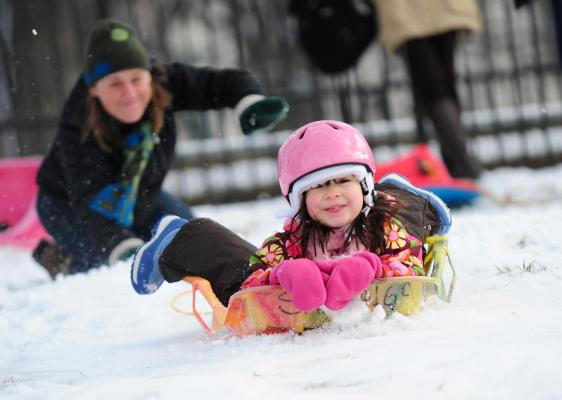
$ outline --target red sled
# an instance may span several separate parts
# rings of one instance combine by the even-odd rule
[[[26,157],[22,158],[0,159],[0,182],[2,182],[2,191],[0,195],[0,246],[13,246],[32,250],[41,240],[49,237],[38,217],[36,210],[36,204],[38,192],[38,187],[35,180],[41,161],[41,157]]]
[[[456,207],[469,204],[479,198],[481,194],[476,184],[470,181],[451,177],[447,169],[441,160],[435,156],[426,144],[417,144],[413,149],[406,154],[390,162],[381,164],[377,166],[377,176],[382,177],[387,174],[392,173],[396,173],[405,177],[414,185],[429,191],[435,194],[439,197],[450,207]]]

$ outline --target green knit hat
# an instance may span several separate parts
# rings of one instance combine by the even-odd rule
[[[145,48],[138,39],[134,31],[128,26],[118,21],[106,19],[98,21],[95,25],[89,37],[85,59],[84,81],[88,86],[92,86],[100,79],[109,74],[127,69],[138,68],[150,69],[150,60]]]

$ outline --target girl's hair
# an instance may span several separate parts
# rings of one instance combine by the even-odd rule
[[[95,141],[102,151],[108,153],[122,144],[120,135],[116,135],[112,127],[108,116],[98,99],[89,94],[86,101],[86,121],[83,133],[82,142],[85,142],[91,133]],[[164,74],[160,66],[155,66],[152,72],[152,96],[147,108],[147,114],[155,133],[159,134],[164,124],[164,110],[171,104],[171,96],[164,84]]]
[[[344,244],[348,245],[352,239],[357,241],[363,245],[370,251],[379,254],[384,250],[385,244],[384,223],[398,212],[401,205],[397,200],[387,196],[382,196],[378,195],[375,200],[374,205],[370,207],[367,217],[363,211],[355,219],[346,230]],[[304,256],[313,256],[306,253],[309,245],[318,246],[324,251],[324,246],[333,230],[333,229],[326,226],[312,219],[306,207],[306,192],[304,192],[300,209],[293,218],[293,226],[298,226],[296,233],[300,240]]]

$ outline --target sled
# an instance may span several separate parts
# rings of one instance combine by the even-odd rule
[[[431,236],[426,239],[425,245],[426,249],[424,261],[424,268],[426,272],[426,276],[384,278],[375,280],[361,296],[371,310],[380,304],[388,316],[396,311],[404,315],[410,315],[420,311],[426,299],[431,296],[436,296],[447,303],[451,301],[453,291],[456,280],[456,272],[449,257],[446,236]],[[444,281],[444,274],[447,264],[451,270],[450,282],[446,288]]]
[[[207,334],[211,336],[225,327],[238,337],[254,334],[268,334],[292,331],[298,333],[328,324],[332,319],[321,309],[306,313],[297,310],[292,303],[290,295],[279,286],[263,286],[244,289],[232,295],[227,308],[220,302],[214,293],[208,281],[200,277],[187,277],[183,279],[192,285],[192,312],[187,314],[193,315]],[[396,312],[409,316],[420,311],[426,298],[436,296],[446,302],[450,302],[456,279],[456,273],[448,255],[446,236],[433,236],[426,239],[426,255],[424,261],[426,276],[388,278],[374,280],[367,290],[359,296],[372,311],[378,304],[385,310],[387,317]],[[196,303],[197,293],[201,293],[212,309],[212,319],[210,327],[197,309]],[[446,265],[451,268],[452,275],[449,284],[445,287],[443,276]]]
[[[480,197],[481,193],[476,184],[470,181],[451,177],[443,162],[434,155],[427,144],[417,144],[414,148],[404,155],[390,162],[377,165],[377,176],[382,177],[387,174],[392,173],[396,173],[405,177],[414,185],[432,192],[442,199],[449,207],[456,207],[471,203]]]
[[[34,248],[40,240],[49,237],[38,217],[36,210],[36,204],[38,192],[38,187],[35,180],[41,161],[41,157],[24,157],[26,158],[0,159],[0,182],[2,182],[2,191],[0,197],[0,246],[13,246],[28,249]]]

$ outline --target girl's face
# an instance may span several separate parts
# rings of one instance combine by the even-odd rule
[[[312,219],[330,228],[340,228],[352,223],[362,210],[363,206],[363,193],[359,181],[353,176],[348,176],[331,180],[308,190],[305,197],[305,202],[308,212]]]
[[[121,122],[129,124],[138,122],[143,116],[152,96],[152,77],[149,71],[145,69],[138,68],[136,69],[129,69],[109,74],[98,81],[90,90],[91,95],[98,98],[106,111],[110,115]]]

